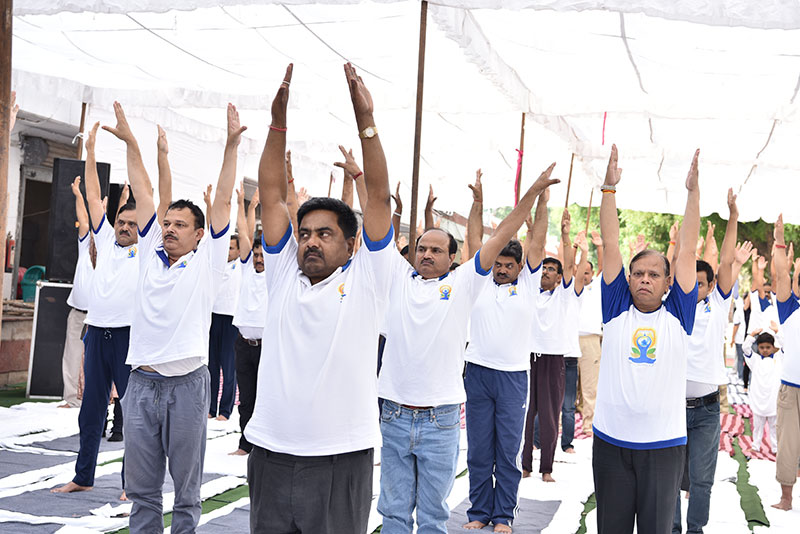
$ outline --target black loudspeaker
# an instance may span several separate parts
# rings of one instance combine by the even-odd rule
[[[48,257],[46,267],[46,279],[54,281],[72,282],[78,255],[75,204],[75,198],[71,189],[71,185],[77,175],[82,177],[80,188],[85,200],[85,162],[80,160],[61,158],[55,158],[53,170],[48,239]],[[99,178],[102,196],[108,196],[110,172],[110,165],[106,163],[97,163],[97,170]]]
[[[72,285],[44,282],[37,289],[34,317],[34,326],[27,392],[27,396],[61,398],[63,393],[62,360],[66,334],[66,324],[70,308],[66,302]]]

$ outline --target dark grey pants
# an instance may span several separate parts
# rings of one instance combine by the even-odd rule
[[[633,532],[634,520],[639,534],[670,534],[672,530],[675,506],[683,473],[686,451],[686,446],[682,445],[660,449],[640,450],[619,447],[603,440],[595,435],[593,446],[593,466],[597,512],[598,534],[623,534]]]
[[[248,459],[248,480],[251,503],[250,528],[252,534],[364,534],[367,528],[372,498],[373,463],[373,449],[328,456],[303,457],[273,452],[254,445]]]
[[[210,378],[208,368],[203,366],[186,375],[173,377],[155,376],[137,371],[132,371],[122,404],[124,415],[126,494],[133,504],[130,520],[130,533],[163,533],[162,487],[164,482],[167,459],[169,459],[169,471],[176,487],[171,530],[173,534],[194,533],[201,514],[200,490],[206,444],[207,415],[209,402]]]

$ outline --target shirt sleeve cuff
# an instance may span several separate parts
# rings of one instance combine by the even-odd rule
[[[217,239],[223,236],[228,230],[230,226],[230,222],[219,232],[215,232],[213,226],[209,225],[210,232],[213,239]]]
[[[273,246],[269,246],[265,243],[263,232],[262,235],[262,246],[265,253],[270,254],[277,254],[281,252],[285,246],[292,234],[293,230],[291,223],[288,226],[286,231],[283,236],[277,244]]]
[[[102,227],[104,222],[106,222],[106,216],[104,213],[96,229],[90,224],[92,230],[95,235],[97,235],[100,231]]]
[[[484,270],[481,265],[480,258],[480,254],[481,250],[479,249],[475,255],[474,259],[476,272],[481,275],[484,276],[488,275],[491,271],[492,270]]]
[[[367,234],[367,233],[362,227],[362,232],[364,244],[370,252],[376,252],[384,249],[389,244],[392,242],[394,235],[393,227],[390,223],[389,229],[385,237],[378,241],[372,241]]]
[[[140,237],[144,237],[147,235],[153,224],[156,219],[156,213],[153,213],[152,217],[150,219],[144,228],[137,229]]]

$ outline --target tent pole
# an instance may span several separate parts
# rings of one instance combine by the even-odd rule
[[[568,208],[570,188],[571,188],[571,182],[573,170],[574,158],[575,154],[573,153],[572,153],[569,172],[568,181],[568,186],[566,194],[565,205],[565,209]]]
[[[2,242],[0,249],[0,265],[5,266],[6,260],[6,234],[8,174],[10,145],[10,104],[11,80],[13,0],[0,0],[0,25],[2,32],[0,36],[0,238]],[[3,293],[3,277],[0,277],[0,297]],[[2,324],[2,306],[0,306],[0,324]]]
[[[518,205],[520,193],[524,149],[525,131],[525,125],[526,113],[522,111],[520,139],[517,170],[515,179],[514,206]]]
[[[87,107],[87,103],[83,101],[81,109],[81,115],[79,128],[79,132],[84,132]],[[82,157],[84,142],[82,137],[78,137],[77,149],[77,153],[76,158],[80,160]]]
[[[419,175],[421,144],[421,134],[423,103],[424,73],[428,1],[424,0],[421,3],[419,44],[417,89],[415,123],[415,130],[413,162],[411,194],[411,202],[409,228],[409,253],[408,257],[412,264],[414,257],[412,253],[415,249],[418,201]]]

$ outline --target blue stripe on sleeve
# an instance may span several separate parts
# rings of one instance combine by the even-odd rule
[[[679,283],[675,282],[664,303],[666,310],[678,319],[687,335],[691,335],[693,330],[696,310],[697,308],[698,286],[697,282],[692,290],[685,294]]]
[[[784,324],[789,318],[800,306],[795,296],[790,294],[790,297],[784,302],[777,301],[777,307],[780,324]]]
[[[393,225],[389,224],[389,230],[385,237],[378,241],[372,241],[367,234],[367,232],[362,229],[362,232],[364,243],[368,250],[372,252],[376,252],[384,249],[388,244],[392,242],[394,235]]]
[[[273,246],[268,246],[265,241],[262,232],[262,244],[264,252],[270,254],[277,254],[281,252],[285,246],[292,234],[293,229],[291,223],[288,226],[286,231],[283,236],[277,244]]]
[[[608,284],[606,283],[605,278],[601,278],[601,304],[604,324],[609,322],[621,314],[629,309],[632,302],[632,297],[626,277],[624,268],[622,268],[615,280]]]
[[[482,267],[480,261],[480,254],[481,250],[479,249],[475,255],[474,260],[476,272],[481,275],[484,276],[488,275],[491,271],[491,270],[486,271]]]

